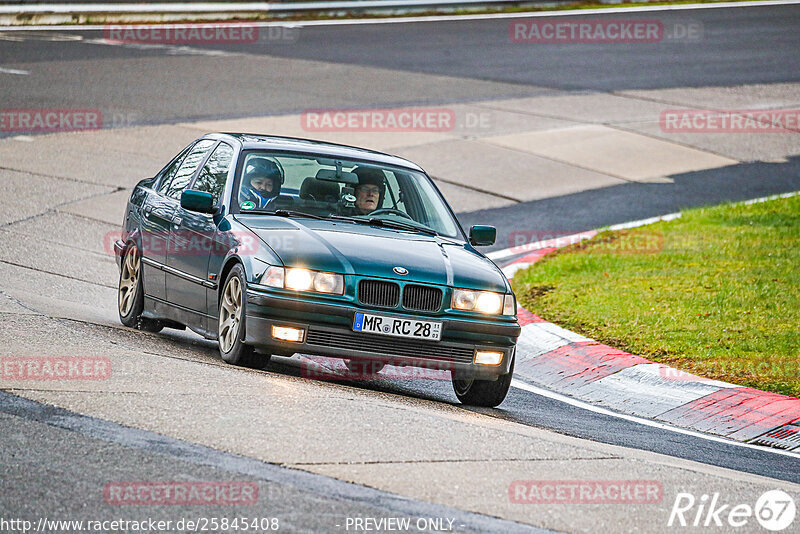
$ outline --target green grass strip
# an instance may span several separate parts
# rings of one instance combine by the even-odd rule
[[[513,286],[522,305],[547,320],[617,348],[703,376],[793,396],[800,396],[800,195],[753,204],[731,204],[688,210],[678,219],[629,230],[603,232],[593,239],[564,248],[514,276]]]

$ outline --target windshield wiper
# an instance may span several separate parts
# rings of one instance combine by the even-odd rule
[[[369,222],[376,225],[421,232],[431,235],[438,236],[438,232],[426,226],[413,224],[402,221],[390,220],[391,219],[370,218]]]
[[[414,224],[398,221],[374,217],[370,218],[349,217],[345,216],[331,215],[329,218],[339,220],[344,220],[360,224],[389,227],[394,228],[419,232],[425,233],[430,235],[439,236],[438,232],[426,226],[418,226]]]
[[[283,217],[303,217],[322,220],[326,220],[328,218],[322,216],[311,214],[305,212],[294,210],[290,210],[281,209],[272,211],[260,210],[250,210],[245,213],[255,213],[267,215],[271,215]]]

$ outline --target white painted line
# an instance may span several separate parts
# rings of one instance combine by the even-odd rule
[[[671,213],[666,215],[654,217],[646,219],[613,225],[606,227],[601,230],[609,230],[613,231],[617,230],[628,229],[643,226],[657,222],[664,221],[668,221],[680,218],[682,213]]]
[[[749,205],[768,201],[773,200],[785,198],[790,198],[799,195],[800,191],[793,192],[781,194],[768,196],[741,202],[741,204],[745,205]]]
[[[643,12],[674,11],[737,8],[781,6],[800,4],[800,0],[765,0],[763,1],[725,2],[698,4],[688,4],[586,9],[516,13],[505,13],[462,15],[425,16],[415,17],[394,17],[367,19],[323,20],[286,22],[280,21],[247,23],[258,27],[281,26],[301,27],[310,26],[335,26],[369,24],[399,24],[406,23],[439,22],[552,17],[581,16]],[[49,30],[64,31],[87,30],[103,30],[106,25],[60,25],[54,26],[38,25],[36,26],[0,26],[0,31],[26,31],[33,30],[42,31]]]
[[[19,75],[29,75],[30,73],[29,71],[18,69],[12,69],[4,68],[0,67],[0,73]]]
[[[582,409],[596,413],[613,417],[650,427],[690,436],[718,443],[792,457],[800,459],[800,454],[779,449],[755,445],[706,434],[630,415],[620,413],[593,405],[588,403],[523,382],[518,379],[512,379],[511,386]]]
[[[513,263],[501,269],[503,273],[509,281],[513,278],[517,271],[529,267],[533,263],[525,262],[519,262],[517,263]]]
[[[508,257],[521,255],[535,252],[542,249],[553,247],[558,248],[579,242],[583,240],[592,238],[597,234],[597,230],[591,230],[574,234],[550,238],[491,252],[485,255],[492,260],[501,260]]]

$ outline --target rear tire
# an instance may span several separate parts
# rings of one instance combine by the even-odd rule
[[[127,248],[122,263],[118,288],[118,311],[120,320],[123,325],[141,330],[155,333],[163,329],[164,325],[158,320],[141,317],[144,309],[144,291],[142,279],[141,256],[136,245],[132,243]]]
[[[461,403],[466,405],[486,407],[495,407],[501,404],[507,395],[513,375],[514,363],[513,358],[508,374],[499,376],[497,380],[493,381],[470,379],[460,379],[452,378],[454,392]]]
[[[233,365],[252,368],[262,368],[269,360],[271,356],[256,353],[254,347],[244,343],[246,324],[245,314],[246,282],[244,271],[241,265],[237,264],[233,267],[224,283],[219,303],[218,338],[218,344],[221,356],[224,361]]]

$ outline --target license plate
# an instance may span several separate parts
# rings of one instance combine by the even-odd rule
[[[369,314],[361,312],[356,312],[353,329],[354,331],[428,340],[433,341],[440,341],[442,322],[418,320],[389,316]]]

